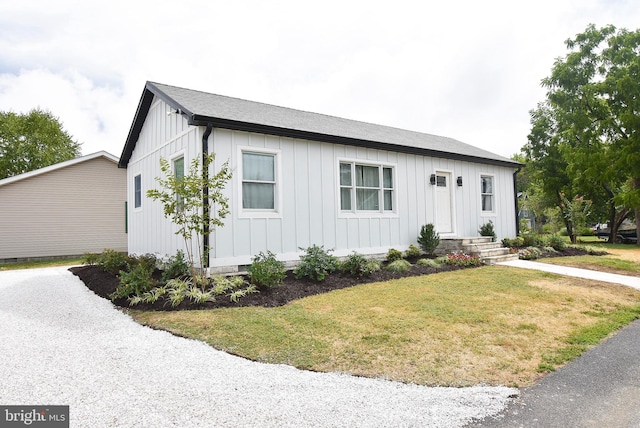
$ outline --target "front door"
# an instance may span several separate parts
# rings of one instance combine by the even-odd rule
[[[441,234],[453,233],[454,219],[453,221],[454,213],[451,194],[452,190],[451,178],[452,176],[450,172],[436,171],[435,196],[435,213],[436,222],[435,227],[438,233]]]

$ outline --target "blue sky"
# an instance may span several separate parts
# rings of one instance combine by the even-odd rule
[[[146,80],[289,107],[451,137],[507,157],[521,150],[529,131],[529,111],[545,98],[539,81],[549,74],[555,58],[566,55],[565,40],[584,30],[589,23],[636,30],[640,21],[640,8],[630,0],[540,0],[535,2],[452,0],[445,2],[399,0],[392,2],[331,0],[313,3],[287,0],[234,2],[214,0],[152,1],[21,0],[0,2],[0,111],[24,112],[37,107],[50,110],[82,145],[84,155],[103,149],[119,157]]]

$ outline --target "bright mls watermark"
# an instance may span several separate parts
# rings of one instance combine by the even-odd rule
[[[24,426],[43,428],[69,428],[69,406],[4,406],[0,405],[0,427],[26,427]]]

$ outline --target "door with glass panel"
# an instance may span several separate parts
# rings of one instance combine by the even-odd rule
[[[452,203],[451,187],[451,173],[448,172],[436,171],[435,194],[435,219],[436,217],[435,228],[439,234],[454,233],[454,211]]]

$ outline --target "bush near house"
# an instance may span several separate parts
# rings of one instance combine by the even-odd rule
[[[281,285],[286,275],[286,271],[284,263],[277,260],[275,254],[268,250],[266,254],[261,252],[252,259],[252,263],[248,270],[248,275],[251,283],[257,286],[268,287],[277,287]]]
[[[326,276],[337,269],[337,257],[330,255],[331,250],[325,250],[323,246],[314,245],[306,249],[300,248],[300,249],[305,251],[305,255],[300,257],[301,261],[294,270],[294,274],[298,279],[306,277],[315,281],[323,281]]]
[[[407,261],[403,259],[399,259],[401,260],[396,260],[388,264],[386,268],[388,271],[400,273],[398,272],[406,272],[411,268],[411,264]]]
[[[513,253],[517,252],[520,259],[527,260],[534,260],[543,257],[548,257],[568,255],[573,255],[572,253],[578,252],[593,255],[603,255],[608,253],[594,248],[575,245],[569,245],[563,237],[557,234],[553,234],[545,236],[536,234],[531,232],[526,232],[515,238],[502,238],[502,246],[511,248]]]
[[[370,276],[374,272],[381,270],[381,265],[379,261],[374,259],[368,259],[362,255],[354,252],[343,261],[338,263],[338,270],[342,272],[358,278]]]
[[[103,280],[113,284],[114,280],[118,283],[106,293],[97,290],[86,281],[95,270],[83,273],[72,269],[97,294],[111,299],[119,306],[140,308],[144,310],[175,310],[195,308],[213,308],[233,306],[278,306],[301,297],[373,281],[386,281],[391,279],[480,266],[480,259],[461,253],[454,253],[436,258],[413,259],[409,261],[402,258],[384,263],[355,252],[340,261],[321,246],[313,245],[305,250],[297,267],[292,272],[286,272],[283,264],[269,251],[256,255],[247,275],[218,276],[209,278],[203,275],[194,283],[188,265],[180,253],[168,258],[159,259],[152,255],[133,257],[106,250],[103,254],[86,255],[84,262],[104,272],[115,266],[126,266],[115,275]],[[414,245],[405,254],[411,257],[420,252]],[[396,249],[390,252],[392,258],[404,254]],[[326,286],[326,278],[332,278]]]
[[[482,236],[491,237],[493,242],[496,240],[496,234],[494,230],[494,226],[492,221],[490,220],[482,225],[481,225],[478,231],[481,237]]]
[[[422,254],[422,250],[413,244],[410,244],[408,248],[405,252],[405,258],[410,259],[415,259],[419,258]]]
[[[422,225],[417,241],[420,247],[427,255],[432,256],[434,253],[440,242],[439,234],[436,232],[433,224],[429,223],[430,224]]]
[[[466,267],[479,266],[483,263],[478,256],[474,256],[467,254],[463,252],[455,252],[447,255],[445,262],[446,264],[453,265],[461,267]]]

